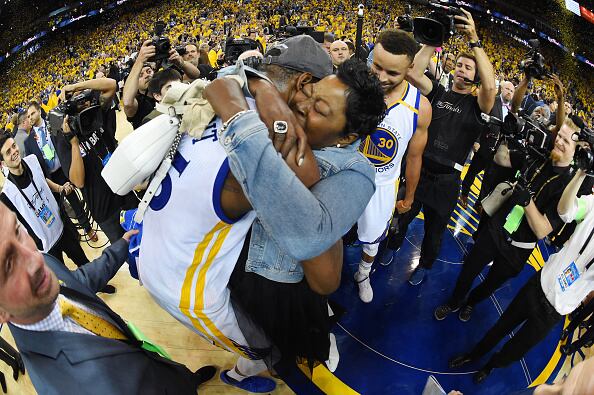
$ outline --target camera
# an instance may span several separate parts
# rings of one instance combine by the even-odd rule
[[[239,56],[245,51],[258,49],[258,43],[254,40],[248,38],[238,39],[232,38],[228,38],[225,45],[224,60],[225,64],[231,65],[235,64]]]
[[[154,35],[151,41],[150,45],[154,46],[156,51],[155,55],[147,60],[150,62],[156,62],[164,60],[169,58],[169,52],[171,49],[171,44],[169,39],[163,35],[165,28],[165,22],[159,21],[155,23]]]
[[[527,76],[531,78],[535,78],[541,80],[547,77],[551,77],[551,74],[546,68],[544,64],[544,57],[539,51],[540,44],[538,39],[532,39],[528,41],[530,48],[528,54],[529,58],[521,62],[519,66],[519,70],[524,72]]]
[[[419,43],[437,47],[442,45],[446,41],[456,34],[455,20],[454,15],[464,15],[458,7],[446,6],[432,1],[428,1],[424,4],[434,10],[425,17],[419,17],[412,19],[410,15],[410,6],[408,4],[404,15],[398,17],[397,21],[401,29],[407,31],[412,31],[415,39]]]
[[[400,29],[407,32],[413,32],[413,19],[410,14],[411,14],[411,5],[406,3],[405,8],[405,14],[397,17],[396,21]]]
[[[179,45],[175,47],[175,49],[180,56],[184,56],[187,52],[186,50],[186,46],[184,45]]]
[[[587,143],[587,146],[577,145],[576,151],[574,155],[574,159],[575,165],[579,168],[584,170],[589,175],[594,176],[594,154],[592,151],[592,147],[594,147],[594,130],[583,127],[577,135],[577,139],[579,142],[583,142]]]
[[[324,32],[316,31],[314,27],[310,26],[299,26],[285,25],[276,30],[276,37],[278,41],[303,34],[309,35],[311,37],[318,43],[324,43]]]
[[[529,116],[525,115],[517,117],[512,113],[508,113],[501,128],[501,133],[518,141],[524,141],[526,145],[542,153],[548,152],[551,145],[551,136],[544,126],[536,121],[532,120]]]
[[[68,116],[68,124],[73,134],[83,140],[102,127],[102,115],[101,108],[96,102],[96,97],[90,89],[74,96],[57,106],[48,113],[48,128],[51,134],[55,136],[62,131],[62,125],[65,117]]]

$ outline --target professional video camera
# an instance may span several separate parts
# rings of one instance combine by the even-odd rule
[[[527,55],[529,56],[528,59],[521,61],[519,67],[520,71],[523,71],[528,77],[535,78],[541,80],[550,77],[551,73],[547,70],[544,64],[544,57],[539,51],[540,44],[538,39],[533,39],[528,41],[529,45],[531,48]]]
[[[577,140],[580,142],[584,142],[588,144],[587,146],[578,145],[578,146],[574,155],[574,161],[577,167],[585,170],[588,175],[594,176],[594,154],[591,149],[594,147],[594,130],[585,127],[580,130],[577,136]]]
[[[406,14],[396,18],[400,28],[406,31],[412,31],[415,39],[419,43],[437,47],[440,46],[451,37],[456,34],[455,20],[454,15],[464,15],[458,7],[446,6],[432,1],[420,0],[414,0],[415,3],[426,6],[433,9],[431,13],[425,17],[419,17],[412,19],[412,25],[411,27],[410,5],[406,10]]]
[[[154,34],[151,43],[155,48],[156,52],[154,56],[147,60],[151,62],[156,62],[164,60],[169,58],[169,52],[171,49],[171,44],[169,39],[163,35],[166,26],[164,22],[160,21],[155,23]]]
[[[224,61],[227,65],[231,65],[235,64],[239,56],[245,51],[258,49],[258,43],[254,40],[247,38],[236,39],[234,38],[228,38],[225,45],[224,57]]]
[[[280,41],[288,38],[304,34],[311,36],[316,42],[320,43],[324,43],[324,32],[317,31],[311,26],[297,26],[287,25],[283,26],[276,30],[276,39]]]
[[[492,116],[485,114],[481,114],[481,117],[486,123],[500,127],[502,135],[508,138],[510,142],[515,145],[516,142],[521,142],[520,147],[526,149],[526,154],[536,153],[539,157],[548,157],[552,141],[551,136],[545,126],[533,120],[528,115],[517,116],[510,112],[506,116],[504,121]]]
[[[62,132],[62,125],[65,117],[68,116],[68,124],[73,134],[82,140],[101,128],[102,124],[102,115],[101,108],[96,101],[93,91],[89,89],[65,101],[57,106],[48,113],[48,126],[50,133],[54,136]]]

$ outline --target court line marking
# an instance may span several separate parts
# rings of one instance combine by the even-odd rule
[[[407,368],[414,370],[432,374],[449,375],[467,375],[476,373],[478,371],[458,372],[446,372],[434,371],[426,369],[419,368],[396,360],[378,351],[361,340],[355,336],[345,328],[343,327],[341,323],[337,323],[337,326],[341,328],[348,335],[366,348],[380,356],[390,361]]]

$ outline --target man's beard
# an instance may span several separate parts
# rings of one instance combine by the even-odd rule
[[[553,152],[552,150],[549,157],[553,162],[557,162],[561,160],[562,159],[561,155],[557,152],[553,150]]]

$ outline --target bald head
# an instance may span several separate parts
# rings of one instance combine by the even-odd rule
[[[349,58],[349,52],[348,45],[344,41],[340,40],[335,40],[330,46],[330,55],[334,66],[337,67]]]
[[[505,103],[509,103],[512,99],[515,91],[515,88],[512,82],[508,81],[504,81],[501,85],[501,96]]]

